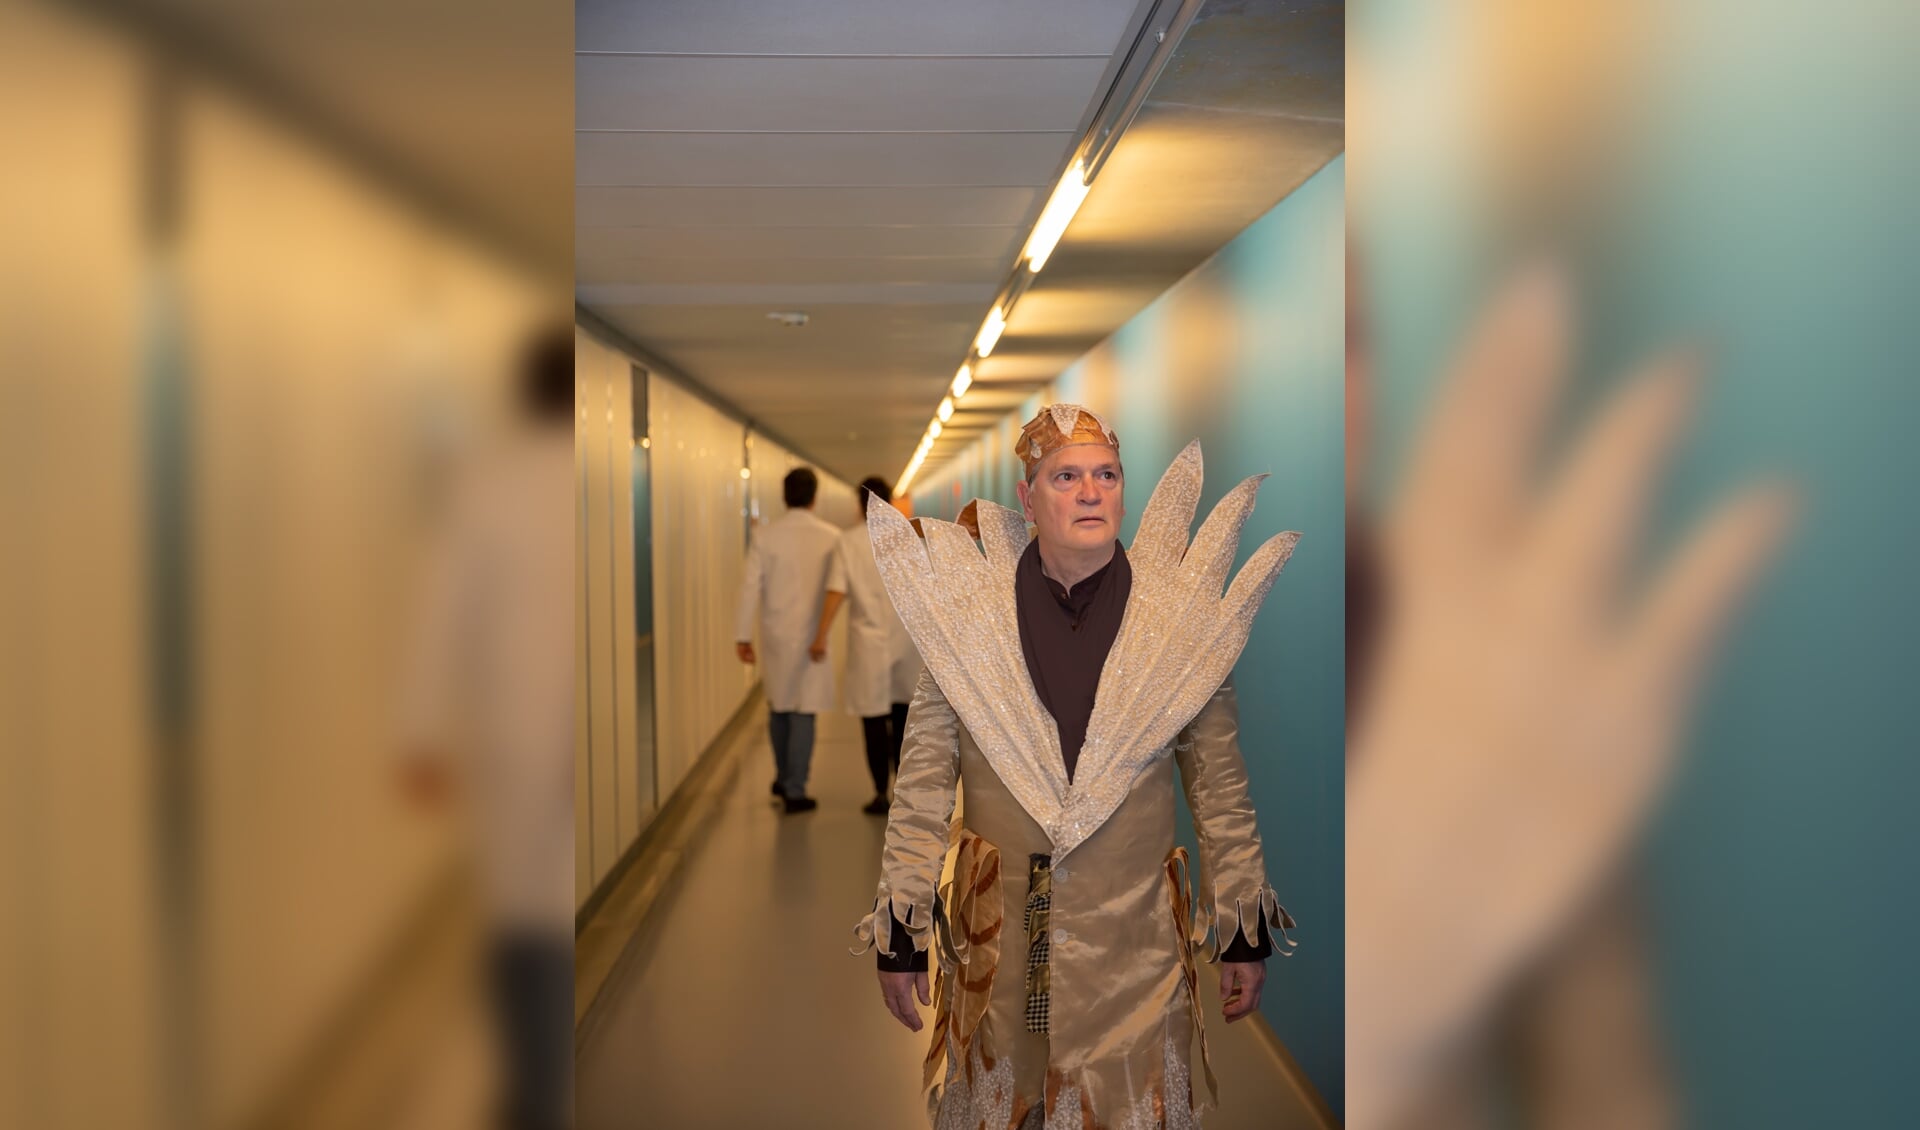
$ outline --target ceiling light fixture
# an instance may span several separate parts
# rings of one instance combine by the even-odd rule
[[[1083,163],[1077,159],[1063,176],[1042,212],[1022,253],[1032,274],[1040,272],[1090,191]]]
[[[929,438],[933,439],[937,439],[943,431],[943,424],[937,419],[930,422],[928,433]]]
[[[976,352],[982,359],[989,356],[1006,328],[1006,314],[1001,306],[996,305],[989,314],[974,342]]]
[[[950,420],[954,410],[954,403],[952,397],[947,397],[942,400],[937,410],[938,419],[943,422]]]
[[[930,442],[923,439],[921,446],[916,449],[907,466],[896,483],[893,492],[896,497],[904,496],[908,486],[913,480],[924,460]]]
[[[1088,127],[1075,148],[1074,159],[1044,207],[992,309],[975,338],[969,364],[962,364],[951,384],[949,400],[958,403],[974,381],[970,361],[990,356],[1005,330],[1011,312],[1049,260],[1121,138],[1138,115],[1156,81],[1167,66],[1205,0],[1153,0],[1110,86],[1105,92]],[[905,472],[895,493],[902,493],[917,471],[931,441],[925,440]],[[939,413],[941,422],[951,418],[951,406],[943,399]]]

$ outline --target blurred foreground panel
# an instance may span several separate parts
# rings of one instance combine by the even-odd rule
[[[1353,31],[1349,446],[1358,537],[1348,596],[1364,629],[1349,753],[1349,1112],[1355,1126],[1747,1127],[1906,1124],[1911,1016],[1920,990],[1902,945],[1920,917],[1902,892],[1920,836],[1900,805],[1920,784],[1907,682],[1919,636],[1904,571],[1920,544],[1905,486],[1916,478],[1920,332],[1907,309],[1920,289],[1920,227],[1912,207],[1920,85],[1908,66],[1920,29],[1911,4],[1821,5],[1451,2],[1356,5]]]
[[[357,20],[320,4],[281,5],[222,26],[210,6],[0,3],[0,539],[0,1125],[44,1128],[473,1125],[491,1077],[477,993],[471,839],[454,834],[461,804],[417,806],[405,785],[403,715],[411,630],[427,603],[426,550],[468,465],[515,441],[512,373],[529,334],[569,318],[568,248],[541,247],[543,225],[568,239],[566,141],[570,131],[570,7],[514,17],[399,3]],[[554,60],[557,93],[499,62],[523,52]],[[512,166],[488,196],[463,183]],[[555,110],[545,174],[538,113]],[[491,104],[498,128],[456,127]]]
[[[141,61],[125,46],[36,7],[0,4],[0,225],[0,611],[0,974],[0,1124],[27,1127],[141,1126],[161,1102],[158,894],[148,863],[155,832],[151,803],[154,735],[144,723],[147,681],[142,651],[149,603],[143,566],[142,423],[136,397],[144,278],[139,258]]]

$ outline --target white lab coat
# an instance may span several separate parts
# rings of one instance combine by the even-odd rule
[[[840,531],[806,509],[793,509],[756,530],[751,538],[736,620],[736,641],[752,641],[757,620],[760,631],[757,653],[769,709],[778,712],[822,713],[835,707],[832,661],[813,662],[809,654],[823,603],[826,579]]]
[[[848,710],[864,718],[888,714],[893,703],[910,703],[923,665],[918,651],[885,590],[873,553],[868,528],[863,521],[841,533],[826,584],[827,591],[846,593],[849,619],[849,655],[846,672],[846,702]]]
[[[575,457],[572,430],[564,427],[525,440],[476,470],[462,485],[433,547],[423,603],[419,609],[402,713],[404,748],[411,753],[454,748],[465,753],[474,803],[474,843],[489,916],[498,926],[570,934],[574,917],[574,712]]]

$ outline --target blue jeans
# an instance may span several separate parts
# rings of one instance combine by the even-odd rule
[[[815,716],[809,713],[791,712],[769,712],[769,730],[777,774],[783,795],[788,798],[804,797],[809,774],[815,731]]]

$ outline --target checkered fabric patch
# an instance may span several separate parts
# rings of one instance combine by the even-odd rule
[[[1046,1034],[1049,1030],[1050,1004],[1049,960],[1051,947],[1050,924],[1051,884],[1050,856],[1042,854],[1030,855],[1029,896],[1026,904],[1024,924],[1029,943],[1026,973],[1026,991],[1025,1028],[1030,1033]]]

